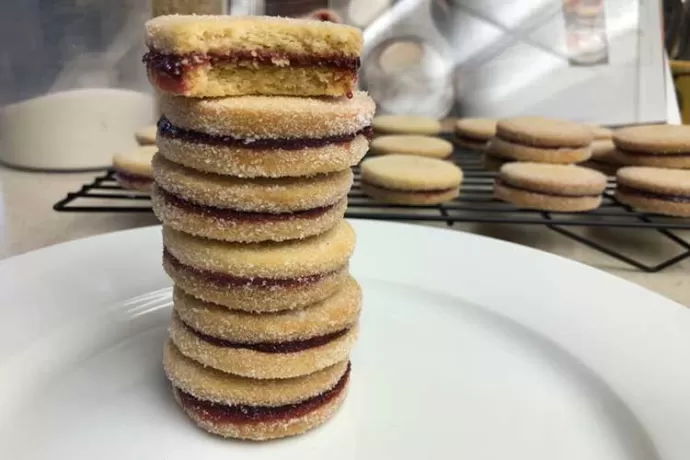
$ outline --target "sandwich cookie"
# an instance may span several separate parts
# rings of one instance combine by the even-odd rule
[[[354,279],[348,278],[341,289],[331,296],[304,308],[264,314],[254,314],[227,308],[197,299],[175,287],[174,294],[174,313],[169,336],[184,355],[203,364],[232,374],[259,379],[274,378],[285,378],[310,374],[347,358],[355,341],[359,314],[361,309],[361,289]]]
[[[496,136],[491,139],[488,146],[488,153],[495,156],[519,161],[545,163],[566,164],[583,162],[591,156],[590,144],[593,138],[592,132],[587,126],[563,120],[529,116],[504,119],[497,122],[496,131]]]
[[[611,140],[613,136],[613,130],[605,127],[593,124],[589,124],[588,127],[591,129],[594,141],[607,140]]]
[[[350,362],[344,361],[308,375],[286,379],[274,379],[256,380],[225,373],[203,365],[183,355],[169,340],[164,347],[163,365],[166,376],[171,383],[175,399],[189,418],[203,430],[225,437],[260,441],[298,435],[321,425],[333,416],[344,400],[349,382]]]
[[[479,151],[485,151],[489,140],[496,134],[496,120],[485,118],[462,118],[456,122],[455,129],[455,142],[460,146],[470,150]]]
[[[157,151],[157,146],[140,146],[133,150],[115,154],[113,157],[112,165],[115,172],[114,177],[121,186],[126,189],[135,190],[148,193],[151,189],[153,182],[153,178],[151,162],[153,157]]]
[[[303,176],[341,171],[357,164],[367,152],[375,106],[373,101],[365,92],[356,92],[352,98],[306,98],[251,96],[214,99],[195,99],[164,95],[159,98],[160,107],[165,116],[159,121],[158,144],[161,154],[170,160],[196,170],[239,177],[274,177]]]
[[[594,169],[608,175],[615,176],[617,170],[622,166],[621,161],[616,151],[615,146],[611,140],[596,140],[592,142],[591,147],[592,154],[589,160],[583,163],[582,166]]]
[[[197,237],[183,233],[166,226],[163,227],[163,267],[177,286],[192,296],[233,309],[255,312],[268,312],[301,307],[323,300],[339,289],[348,277],[348,262],[355,244],[355,233],[346,221],[341,220],[335,227],[317,236],[278,243],[271,242],[243,244],[226,242]]]
[[[406,134],[429,135],[436,135],[440,133],[442,127],[439,121],[429,117],[406,115],[381,115],[374,118],[372,125],[375,132],[381,134]]]
[[[347,194],[353,182],[353,175],[350,169],[332,173],[300,178],[256,179],[243,179],[200,172],[181,166],[166,159],[159,154],[154,157],[152,164],[156,182],[152,194],[153,210],[160,221],[171,228],[190,234],[219,240],[239,242],[279,241],[309,237],[327,231],[343,218],[347,205]]]
[[[356,89],[357,74],[363,42],[361,31],[353,26],[313,20],[273,17],[239,16],[170,15],[157,17],[147,22],[145,40],[148,50],[143,58],[151,84],[158,89],[168,93],[194,97],[217,97],[255,94],[305,96],[350,96]]]
[[[617,150],[617,155],[622,163],[626,165],[648,166],[665,168],[684,169],[690,169],[690,125],[646,125],[619,129],[614,133],[613,140]]]
[[[625,167],[618,170],[615,196],[618,201],[640,210],[664,215],[682,217],[690,217],[690,170],[680,170],[646,167]]]
[[[498,198],[523,208],[551,211],[573,212],[586,211],[597,208],[601,204],[602,196],[607,184],[606,176],[594,170],[574,165],[559,165],[536,163],[520,163],[516,162],[503,165],[494,183],[494,195]]]
[[[396,154],[414,155],[442,159],[448,157],[453,152],[453,146],[450,142],[436,137],[417,135],[384,135],[376,138],[371,141],[370,152],[377,155]]]
[[[460,186],[463,176],[461,169],[452,163],[442,160],[406,155],[388,155],[365,160],[361,166],[361,187],[363,192],[373,198],[381,201],[398,204],[419,205],[439,204],[453,199],[458,195]]]
[[[156,139],[157,125],[150,125],[139,130],[135,132],[135,138],[139,145],[156,145]]]

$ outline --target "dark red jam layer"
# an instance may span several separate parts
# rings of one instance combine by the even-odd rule
[[[513,185],[507,183],[503,180],[499,178],[496,178],[495,181],[496,184],[506,188],[532,193],[554,197],[571,198],[600,197],[600,194],[561,194],[552,192],[548,192],[533,190],[523,187]]]
[[[690,152],[675,152],[659,153],[643,152],[627,150],[623,149],[619,149],[623,154],[631,156],[646,157],[667,158],[665,157],[678,158],[685,158],[690,157]]]
[[[196,68],[221,64],[225,65],[242,64],[280,66],[286,61],[288,67],[308,67],[329,68],[350,74],[354,80],[360,65],[360,58],[336,54],[328,55],[300,55],[264,50],[237,50],[226,53],[192,53],[180,55],[160,52],[154,49],[149,49],[142,59],[146,65],[149,73],[163,89],[173,92],[182,92],[186,89],[184,80],[185,75]]]
[[[439,194],[453,191],[457,189],[456,187],[450,188],[439,189],[419,190],[407,190],[385,187],[365,182],[367,186],[385,191],[390,191],[404,193],[421,196],[424,195],[435,195]]]
[[[456,133],[456,137],[460,140],[467,143],[476,144],[479,146],[485,145],[488,141],[487,139],[482,139],[477,137],[473,137],[469,135],[463,133],[463,134]]]
[[[317,218],[323,215],[336,206],[334,205],[321,207],[305,210],[291,212],[281,213],[248,212],[197,204],[193,203],[166,191],[159,187],[159,192],[163,197],[167,203],[186,211],[206,217],[211,217],[224,220],[233,221],[256,222],[270,222]]]
[[[690,195],[670,194],[660,193],[649,191],[627,186],[622,184],[617,184],[617,190],[625,194],[638,196],[647,198],[656,199],[677,203],[690,203]]]
[[[261,288],[282,287],[286,288],[303,286],[315,283],[336,272],[319,274],[294,278],[271,278],[255,277],[251,278],[239,277],[224,273],[219,273],[200,269],[186,265],[181,262],[177,259],[164,247],[163,256],[164,260],[176,269],[183,270],[194,274],[219,287],[256,287]]]
[[[209,422],[220,424],[252,424],[279,421],[302,417],[324,406],[332,401],[344,390],[350,375],[351,368],[349,362],[346,371],[333,388],[325,392],[297,403],[274,407],[245,405],[225,405],[201,400],[179,389],[175,388],[184,408],[193,412],[198,416]]]
[[[535,148],[539,149],[559,151],[557,150],[562,149],[581,149],[587,147],[587,145],[582,145],[574,146],[570,145],[566,146],[549,146],[541,145],[537,142],[525,140],[520,140],[520,141],[508,139],[500,136],[498,133],[496,137],[505,142],[522,146]]]
[[[373,134],[372,127],[366,127],[356,133],[318,138],[293,138],[255,139],[249,140],[223,135],[213,135],[174,126],[170,121],[163,117],[158,121],[158,135],[173,139],[177,139],[189,142],[232,147],[236,146],[248,149],[273,149],[296,150],[308,148],[315,148],[333,144],[340,144],[350,142],[357,136],[363,135],[370,139]]]
[[[295,353],[325,345],[345,335],[350,330],[347,329],[307,339],[284,342],[272,342],[248,343],[236,342],[218,338],[207,335],[191,327],[185,323],[185,325],[190,332],[206,342],[219,347],[251,350],[266,353],[276,354],[291,353]]]
[[[115,171],[116,178],[118,178],[131,183],[144,183],[148,184],[153,182],[153,179],[150,177],[124,172],[120,170]]]

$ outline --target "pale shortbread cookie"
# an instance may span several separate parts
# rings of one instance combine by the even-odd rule
[[[216,208],[195,204],[181,199],[164,191],[154,184],[151,193],[153,211],[157,218],[166,226],[192,235],[230,242],[252,243],[270,241],[281,241],[305,238],[323,233],[334,227],[343,218],[347,208],[347,197],[327,206],[306,210],[277,213],[237,211],[229,208]]]
[[[678,170],[648,167],[626,167],[618,170],[617,177],[616,198],[621,202],[639,210],[665,215],[681,217],[690,217],[690,170]]]
[[[422,156],[442,159],[447,157],[452,153],[453,149],[452,143],[436,137],[417,135],[384,135],[376,138],[371,142],[370,147],[371,153],[380,155],[391,154],[402,154]]]
[[[190,419],[194,421],[200,428],[210,433],[224,437],[258,441],[262,441],[299,435],[322,425],[334,416],[346,398],[349,382],[347,374],[342,381],[342,388],[338,385],[331,397],[321,399],[317,396],[314,403],[308,404],[309,410],[304,413],[294,417],[280,418],[273,417],[265,421],[249,423],[238,423],[210,416],[207,408],[186,404],[178,389],[173,389],[174,397]]]
[[[153,181],[151,164],[153,156],[157,153],[157,146],[141,146],[132,150],[115,154],[113,157],[112,165],[115,172],[115,178],[123,188],[146,192],[150,192]]]
[[[135,132],[135,138],[138,143],[143,146],[148,145],[156,145],[156,139],[157,125],[151,125],[143,128]]]
[[[175,387],[201,400],[227,405],[243,405],[273,407],[294,404],[332,389],[344,374],[348,365],[347,361],[340,362],[312,374],[289,379],[251,379],[222,372],[204,365],[187,357],[180,352],[171,340],[167,340],[163,355],[163,365],[166,376]]]
[[[347,359],[357,339],[358,329],[356,325],[349,329],[343,334],[321,345],[297,351],[272,353],[241,347],[233,347],[223,346],[205,339],[196,334],[183,323],[177,315],[173,314],[169,330],[171,339],[180,352],[189,358],[220,371],[249,378],[260,379],[269,379],[292,378],[313,373]]]
[[[498,120],[496,127],[496,136],[506,141],[526,146],[560,148],[568,147],[572,148],[587,147],[593,141],[593,134],[590,128],[583,124],[557,119],[534,116],[523,116]]]
[[[495,135],[497,120],[488,118],[462,118],[457,121],[455,127],[456,138],[453,140],[459,145],[470,150],[481,151],[485,151],[489,140]]]
[[[309,96],[342,96],[356,90],[356,78],[363,42],[361,30],[345,25],[305,19],[247,16],[200,16],[161,16],[146,22],[146,43],[150,50],[145,57],[149,78],[153,85],[165,92],[197,97],[211,97],[253,94]]]
[[[164,247],[163,268],[180,289],[198,298],[234,309],[263,312],[297,308],[325,299],[339,289],[348,278],[348,262],[354,247],[355,237],[351,227],[344,221],[340,221],[334,228],[318,236],[278,243],[261,243],[243,244],[222,242],[196,237],[165,227],[163,231]]]
[[[233,209],[238,211],[253,212],[284,213],[306,210],[332,205],[342,200],[347,194],[353,182],[353,173],[349,168],[337,172],[306,177],[270,179],[246,179],[200,172],[181,166],[166,159],[159,154],[152,159],[153,173],[157,185],[167,192],[192,203],[211,207]]]
[[[574,165],[559,165],[536,163],[520,163],[516,162],[503,165],[494,184],[494,195],[498,198],[524,208],[552,211],[577,212],[590,210],[599,206],[607,183],[605,176],[597,171]]]
[[[646,125],[619,129],[614,132],[613,141],[617,149],[616,155],[622,163],[626,165],[647,166],[663,168],[690,169],[690,125]]]
[[[192,297],[178,288],[173,290],[174,310],[183,322],[194,329],[210,336],[232,341],[250,343],[301,340],[337,332],[353,326],[356,322],[361,309],[362,293],[358,283],[352,278],[348,278],[340,289],[327,298],[301,309],[264,314],[247,313],[240,310],[233,310]]]
[[[421,116],[403,115],[380,115],[375,117],[372,123],[373,128],[376,133],[389,134],[407,134],[430,135],[437,135],[441,130],[441,123],[436,119]]]
[[[592,154],[590,159],[582,164],[582,165],[596,170],[608,175],[615,175],[617,170],[623,165],[616,151],[615,145],[613,144],[612,140],[595,140],[591,145]]]
[[[161,94],[159,100],[162,113],[174,126],[213,135],[230,136],[237,139],[247,139],[248,143],[256,139],[283,139],[318,138],[354,134],[372,125],[376,105],[366,92],[356,91],[351,98],[313,98],[249,96],[207,99],[188,98]]]
[[[518,161],[561,164],[570,164],[579,163],[590,158],[591,154],[591,149],[589,145],[581,147],[535,147],[512,142],[496,136],[490,140],[486,148],[487,153],[494,156]]]
[[[364,193],[378,200],[398,204],[420,205],[435,204],[441,203],[452,199],[458,195],[463,175],[461,169],[452,163],[442,160],[406,155],[397,155],[393,154],[366,160],[361,164],[361,186]]]
[[[594,124],[588,124],[587,126],[591,129],[594,141],[602,141],[611,140],[613,136],[613,130],[609,128],[601,126]]]

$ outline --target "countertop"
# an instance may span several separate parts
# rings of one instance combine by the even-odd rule
[[[79,189],[81,185],[92,180],[96,173],[43,173],[16,171],[0,166],[0,258],[5,258],[61,242],[114,231],[158,224],[153,215],[149,213],[115,214],[89,213],[59,213],[52,210],[52,205],[67,193]],[[488,224],[456,225],[457,231],[468,231],[525,245],[576,260],[646,287],[686,306],[690,306],[690,260],[686,260],[659,273],[645,273],[541,226],[531,226]],[[589,229],[588,236],[619,248],[627,254],[651,263],[660,261],[681,250],[651,230]],[[677,232],[678,235],[690,242],[690,232]],[[500,263],[500,261],[485,261],[485,263]]]

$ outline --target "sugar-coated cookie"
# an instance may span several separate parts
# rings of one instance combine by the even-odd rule
[[[690,169],[690,125],[647,125],[624,128],[615,131],[613,137],[617,150],[617,156],[624,165],[631,165],[681,169]]]
[[[153,156],[157,153],[157,146],[141,146],[132,150],[118,153],[113,156],[112,166],[115,173],[114,176],[117,181],[123,188],[145,192],[150,192],[153,183],[152,168],[151,164]]]
[[[496,136],[490,140],[487,150],[490,154],[519,161],[544,163],[565,164],[577,163],[587,160],[591,155],[590,146],[594,136],[590,128],[584,125],[564,120],[530,116],[503,119],[498,121],[496,127]]]
[[[350,363],[346,360],[311,374],[293,378],[256,380],[225,373],[201,364],[185,356],[170,340],[164,347],[163,364],[166,376],[172,385],[175,399],[192,421],[205,431],[225,437],[252,440],[267,440],[297,435],[323,424],[333,415],[344,399],[350,372]]]
[[[468,149],[478,151],[485,151],[489,140],[496,134],[496,126],[497,120],[488,118],[461,118],[455,124],[456,143],[461,146]]]
[[[135,132],[135,138],[138,143],[143,146],[148,145],[156,145],[156,141],[157,125],[151,125],[142,128]]]
[[[163,240],[164,246],[163,267],[178,287],[195,297],[234,309],[259,312],[275,311],[301,307],[323,300],[340,288],[347,279],[348,262],[354,248],[355,236],[352,227],[343,219],[330,230],[317,236],[278,243],[269,242],[245,244],[225,242],[192,236],[167,227],[163,227]]]
[[[690,217],[690,170],[678,170],[648,167],[625,167],[618,170],[617,175],[617,183],[615,195],[619,201],[632,207],[647,212],[680,217]]]
[[[245,179],[200,172],[181,166],[166,159],[159,154],[153,158],[153,168],[156,184],[152,191],[153,210],[160,221],[171,228],[190,234],[219,240],[239,242],[279,241],[304,238],[322,233],[331,228],[343,218],[347,205],[347,194],[353,182],[353,175],[350,169],[332,173],[306,177],[269,179]]]
[[[538,210],[572,212],[585,211],[597,208],[601,204],[602,196],[607,184],[606,177],[601,173],[588,168],[572,165],[558,165],[538,163],[524,163],[514,162],[502,166],[494,184],[494,194],[497,198],[514,204],[519,207]]]
[[[161,154],[170,160],[196,170],[240,177],[273,177],[304,176],[339,171],[356,165],[367,152],[375,106],[373,101],[365,92],[356,92],[352,98],[309,98],[253,96],[207,99],[198,99],[161,95],[159,101],[164,117],[159,121],[158,144]]]
[[[435,135],[441,132],[441,123],[436,119],[422,116],[404,115],[379,115],[374,118],[372,125],[375,132],[382,134],[406,134],[429,135]]]
[[[257,94],[303,96],[344,96],[355,91],[357,74],[363,42],[361,30],[351,26],[315,20],[259,16],[238,16],[170,15],[153,18],[147,22],[145,40],[149,50],[144,57],[150,82],[160,91],[194,97],[213,97]]]
[[[461,169],[452,163],[437,159],[406,155],[397,155],[393,154],[365,160],[361,166],[361,185],[363,192],[375,199],[392,203],[414,205],[437,204],[453,199],[458,195],[463,176]]]
[[[372,140],[370,146],[371,153],[379,155],[392,154],[402,154],[422,156],[442,159],[448,157],[453,152],[453,147],[452,143],[437,137],[418,135],[382,135]]]

